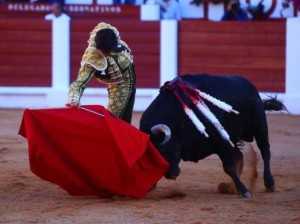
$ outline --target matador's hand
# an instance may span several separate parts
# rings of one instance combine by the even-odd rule
[[[74,107],[78,108],[80,105],[80,103],[76,101],[71,101],[73,102],[69,102],[65,104],[66,107],[71,108],[76,108]]]

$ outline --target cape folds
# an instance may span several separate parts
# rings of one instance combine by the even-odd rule
[[[28,148],[30,168],[32,172],[41,178],[58,185],[72,195],[76,196],[89,195],[93,195],[101,197],[122,196],[129,196],[137,198],[143,197],[149,190],[165,173],[169,166],[167,162],[149,140],[149,136],[118,118],[114,117],[111,113],[101,106],[89,105],[91,106],[84,106],[87,110],[75,108],[31,109],[25,109],[19,133],[28,140]]]

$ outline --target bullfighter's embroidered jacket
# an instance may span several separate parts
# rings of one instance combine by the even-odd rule
[[[122,115],[126,109],[127,105],[133,94],[135,95],[135,73],[132,54],[127,44],[119,37],[119,33],[115,27],[105,23],[99,23],[90,34],[89,44],[82,57],[81,65],[76,80],[71,83],[68,95],[68,102],[79,102],[87,85],[92,78],[96,77],[98,81],[107,84],[108,94],[108,102],[107,109],[111,111],[116,117],[122,117]],[[113,29],[117,36],[119,45],[117,47],[110,55],[104,56],[96,47],[94,37],[99,30],[105,28]]]

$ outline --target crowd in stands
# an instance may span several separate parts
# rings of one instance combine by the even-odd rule
[[[161,16],[160,14],[161,19],[173,19],[180,20],[182,19],[181,15],[180,6],[177,0],[157,0],[154,2],[160,6],[160,8]]]
[[[230,0],[226,7],[226,9],[223,16],[222,15],[221,21],[232,20],[241,21],[245,21],[249,20],[249,18],[246,10],[242,8],[241,9],[240,2],[237,0]]]
[[[225,7],[224,8],[224,14],[221,16],[220,21],[232,20],[243,21],[255,20],[258,13],[262,14],[264,9],[263,7],[262,0],[259,5],[255,8],[243,8],[240,3],[240,0],[224,0]],[[180,7],[179,0],[112,0],[112,4],[118,5],[119,4],[133,5],[137,5],[141,3],[144,4],[155,4],[159,5],[160,11],[160,19],[167,19],[182,20],[182,16]],[[63,11],[63,5],[65,4],[65,0],[0,0],[0,2],[7,2],[14,3],[18,2],[27,3],[53,3],[53,12],[51,15],[47,15],[47,19],[59,18],[68,17]]]
[[[63,4],[64,4],[65,1],[63,0],[0,0],[0,2],[18,3],[20,2],[25,3],[53,3],[57,2]]]
[[[52,13],[47,14],[45,17],[46,20],[60,19],[65,19],[70,20],[70,18],[65,12],[64,14],[63,6],[64,8],[64,3],[60,1],[55,1],[57,2],[53,2],[52,7]]]
[[[62,3],[66,2],[63,0],[0,0],[0,2],[9,2],[14,3],[18,2],[29,3],[55,3],[57,2]],[[112,0],[113,4],[135,4],[136,2],[136,0]],[[82,0],[83,3],[86,1]]]

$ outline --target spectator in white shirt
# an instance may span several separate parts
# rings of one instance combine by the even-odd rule
[[[156,3],[160,5],[161,13],[161,19],[166,19],[181,20],[182,18],[180,8],[180,6],[177,0],[156,0]]]
[[[52,9],[52,13],[48,14],[45,16],[45,20],[62,19],[66,19],[70,20],[70,18],[67,14],[63,12],[63,4],[59,2],[55,2],[54,4],[53,2]]]

